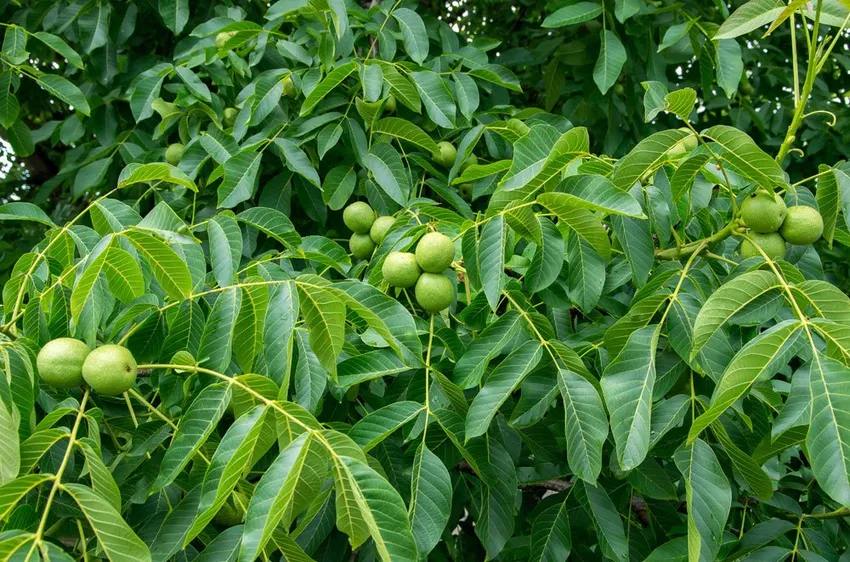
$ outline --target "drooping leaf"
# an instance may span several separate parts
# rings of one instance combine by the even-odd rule
[[[620,468],[625,471],[631,470],[642,463],[649,449],[652,394],[656,378],[655,357],[659,327],[652,325],[636,330],[629,338],[619,355],[608,364],[600,381],[607,408],[610,413],[611,429],[615,441]]]
[[[348,436],[366,452],[373,448],[394,431],[417,416],[424,409],[419,403],[410,401],[402,401],[389,404],[365,416],[352,427]]]
[[[689,435],[689,441],[693,441],[699,433],[726,411],[735,401],[742,396],[759,377],[769,376],[786,364],[795,351],[795,346],[801,332],[801,325],[798,320],[790,319],[779,323],[750,340],[733,358],[727,367],[714,391],[709,408],[693,422]]]
[[[151,562],[151,554],[147,546],[139,538],[127,524],[118,512],[105,500],[99,495],[84,485],[72,483],[62,484],[62,489],[67,492],[79,507],[88,521],[101,547],[112,562],[127,562],[134,561]]]
[[[309,331],[310,339],[310,345],[324,368],[335,377],[337,358],[342,348],[345,329],[345,304],[334,294],[326,288],[313,282],[311,277],[301,277],[296,282],[302,315]]]
[[[451,478],[448,470],[438,456],[429,450],[424,441],[417,447],[412,467],[409,512],[412,532],[420,555],[427,555],[437,544],[450,518],[453,492]]]
[[[313,433],[303,433],[282,450],[266,471],[256,486],[247,509],[245,525],[239,556],[239,562],[251,562],[257,558],[278,524],[283,521],[288,525],[300,511],[304,509],[321,488],[327,464],[326,452]]]
[[[467,440],[484,434],[487,430],[498,409],[519,386],[524,378],[537,364],[542,356],[543,350],[538,341],[528,341],[516,349],[497,366],[487,378],[484,385],[474,399],[467,413],[465,433]]]
[[[558,385],[564,403],[565,415],[565,432],[567,436],[567,457],[570,468],[578,477],[589,483],[595,483],[602,466],[602,446],[608,434],[608,422],[600,396],[596,388],[583,377],[569,370],[560,369],[558,373]]]
[[[591,519],[597,535],[602,552],[608,557],[619,562],[624,562],[628,560],[629,546],[621,518],[608,494],[602,487],[593,485],[587,482],[582,482],[577,484],[576,494],[580,502]]]
[[[681,446],[674,455],[676,466],[684,477],[688,512],[688,560],[707,561],[714,560],[721,544],[722,536],[731,505],[732,492],[723,470],[716,456],[709,445],[699,438],[691,444]]]
[[[847,404],[850,397],[848,386],[848,367],[834,360],[815,353],[809,368],[811,399],[811,420],[806,439],[806,444],[811,456],[812,469],[821,487],[836,501],[843,505],[850,504],[850,456],[847,418],[848,414]]]
[[[566,499],[549,507],[542,511],[534,520],[531,533],[531,560],[538,562],[554,562],[568,559],[572,546],[569,515]]]
[[[181,420],[164,457],[157,477],[153,484],[153,489],[160,489],[172,482],[197,453],[205,441],[210,435],[225,411],[231,396],[231,386],[226,383],[217,383],[207,387],[199,393]]]
[[[618,78],[623,67],[627,59],[627,54],[625,48],[620,40],[615,33],[609,30],[604,30],[600,32],[601,44],[600,50],[593,73],[594,81],[603,95],[612,87]]]

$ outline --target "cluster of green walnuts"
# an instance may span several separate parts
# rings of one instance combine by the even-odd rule
[[[444,273],[451,265],[455,256],[455,245],[451,238],[439,232],[429,232],[420,238],[413,253],[407,252],[392,252],[386,257],[382,267],[383,278],[390,286],[402,289],[414,288],[417,303],[428,313],[436,313],[448,307],[454,299],[454,283]],[[343,220],[347,227],[353,231],[349,244],[352,255],[360,259],[368,259],[394,223],[394,218],[387,216],[376,217],[375,211],[365,202],[357,201],[347,206],[343,212]]]
[[[785,258],[786,250],[786,243],[797,245],[806,245],[814,243],[822,236],[824,227],[823,220],[818,210],[808,206],[800,205],[788,207],[780,196],[772,191],[758,190],[746,197],[741,207],[741,220],[750,232],[741,245],[741,254],[743,258],[761,256],[758,247],[771,259]]]
[[[36,365],[40,378],[52,387],[65,389],[78,387],[84,384],[99,394],[111,396],[122,394],[131,388],[135,382],[137,374],[137,364],[131,352],[123,346],[111,344],[103,345],[92,351],[84,342],[73,338],[63,337],[52,340],[43,346],[37,356]]]

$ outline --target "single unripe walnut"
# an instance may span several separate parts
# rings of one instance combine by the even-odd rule
[[[470,166],[479,164],[478,163],[478,158],[475,154],[471,154],[463,163],[461,167],[461,172]]]
[[[440,273],[450,266],[455,257],[455,246],[451,239],[447,236],[438,232],[431,232],[424,235],[419,241],[416,248],[415,253],[418,264],[423,271],[433,273]]]
[[[824,227],[822,216],[816,209],[808,206],[799,205],[788,208],[786,217],[780,229],[780,233],[785,240],[789,243],[797,245],[806,245],[814,243],[822,236]]]
[[[467,201],[471,201],[473,194],[473,184],[467,183],[459,185],[458,190],[462,198]]]
[[[446,168],[451,168],[455,162],[457,154],[456,148],[450,143],[446,141],[442,141],[437,144],[437,151],[434,153],[433,158],[434,162]]]
[[[230,32],[221,32],[216,35],[215,40],[215,45],[217,49],[222,49],[227,42],[236,34],[235,30]]]
[[[72,388],[83,384],[82,368],[84,361],[91,351],[85,343],[79,340],[71,338],[57,338],[44,345],[37,355],[36,365],[39,377],[48,384],[56,388]]]
[[[296,97],[297,91],[295,84],[290,73],[284,77],[283,82],[283,92],[285,96],[292,98]]]
[[[368,259],[372,254],[376,246],[369,234],[355,233],[350,237],[349,245],[352,255],[359,259]]]
[[[697,136],[693,134],[691,130],[686,127],[682,127],[678,129],[683,132],[687,133],[687,136],[677,142],[668,152],[669,155],[674,156],[687,153],[697,148],[698,144]]]
[[[408,288],[414,286],[422,273],[414,254],[407,252],[391,252],[385,259],[382,267],[382,271],[384,279],[391,286],[402,288]]]
[[[434,314],[448,307],[454,299],[454,288],[451,281],[444,274],[426,273],[421,274],[416,283],[415,290],[415,296],[418,303],[425,311]]]
[[[180,143],[173,143],[166,148],[165,155],[166,161],[173,166],[177,166],[180,162],[185,152],[185,146]]]
[[[774,260],[784,258],[786,251],[786,243],[782,236],[775,232],[770,233],[751,233],[750,237],[764,252],[769,257]],[[762,255],[754,245],[749,240],[745,239],[741,246],[741,254],[744,259]]]
[[[786,213],[786,206],[779,194],[756,191],[745,198],[741,208],[741,216],[749,228],[755,232],[760,233],[776,232],[784,221]]]
[[[373,223],[370,228],[370,236],[376,245],[379,245],[383,240],[386,234],[395,222],[395,218],[391,216],[379,216]]]
[[[229,128],[233,126],[238,115],[238,109],[230,107],[223,109],[223,117],[222,122],[225,128]]]
[[[395,113],[397,108],[397,102],[394,96],[390,95],[386,100],[384,104],[384,111],[388,113]]]
[[[375,212],[366,202],[358,201],[347,206],[343,212],[343,221],[348,228],[355,233],[362,234],[368,233],[375,220]]]
[[[130,389],[134,384],[137,373],[137,364],[132,354],[127,348],[118,345],[108,344],[100,347],[91,352],[86,358],[82,368],[82,374],[85,381],[91,389],[100,394],[107,395],[119,395]]]

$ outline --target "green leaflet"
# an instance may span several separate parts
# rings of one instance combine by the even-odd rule
[[[373,448],[394,431],[416,417],[423,410],[423,406],[416,402],[408,401],[403,401],[390,404],[367,415],[354,425],[349,433],[349,437],[366,452]]]
[[[538,562],[554,562],[558,560],[565,560],[569,556],[572,544],[570,529],[570,522],[566,499],[547,508],[539,514],[533,523],[531,534],[531,560]]]
[[[212,432],[216,424],[223,415],[231,396],[231,386],[225,383],[218,383],[209,386],[202,391],[192,403],[174,434],[172,441],[162,462],[159,473],[153,484],[154,489],[161,489],[173,481],[180,472],[198,451]]]
[[[313,433],[303,433],[282,450],[257,484],[247,509],[244,532],[239,557],[239,562],[250,562],[256,559],[280,521],[288,523],[305,508],[314,495],[318,493],[324,480],[327,463],[327,453]]]
[[[613,185],[622,190],[628,190],[639,179],[648,173],[652,173],[667,159],[669,151],[680,141],[689,134],[679,130],[666,130],[651,135],[637,144],[629,153],[617,163],[612,178]]]
[[[649,449],[652,393],[655,382],[655,354],[658,338],[658,326],[652,325],[636,330],[630,337],[620,353],[607,367],[600,381],[607,408],[610,413],[611,429],[615,441],[618,460],[621,470],[628,471],[642,463]]]
[[[755,270],[743,274],[725,283],[709,297],[697,316],[693,330],[693,343],[691,354],[692,359],[719,328],[735,314],[745,309],[747,305],[754,301],[765,293],[779,286],[779,282],[772,272],[761,270]]]
[[[388,562],[395,559],[406,560],[416,559],[417,547],[407,519],[403,501],[397,491],[393,488],[373,470],[361,462],[346,458],[338,467],[338,478],[345,478],[362,522],[373,540],[380,559]]]
[[[543,349],[538,341],[529,341],[520,346],[504,359],[488,377],[482,389],[478,392],[467,413],[465,434],[467,440],[485,434],[498,409],[513,391],[517,389],[526,375],[535,367],[542,357]]]
[[[685,479],[688,514],[688,559],[698,561],[713,561],[720,546],[722,533],[730,510],[732,495],[729,483],[711,447],[702,440],[698,439],[689,445],[684,445],[677,450],[674,457],[677,467]]]
[[[576,489],[574,493],[587,514],[590,518],[595,529],[603,553],[608,557],[619,562],[625,562],[628,558],[628,543],[620,516],[610,498],[604,489],[586,482],[576,483]]]
[[[344,334],[345,304],[327,288],[316,284],[312,278],[307,276],[296,281],[302,315],[309,331],[311,347],[322,365],[332,376],[336,378],[336,364],[337,358],[342,348]]]
[[[806,444],[812,458],[812,468],[820,484],[833,499],[843,505],[850,503],[850,436],[847,431],[847,405],[850,398],[850,379],[848,379],[848,368],[834,360],[815,354],[809,369],[811,397],[811,419]]]
[[[198,534],[212,519],[227,499],[239,478],[250,466],[251,457],[267,414],[267,407],[259,406],[239,417],[225,434],[211,459],[204,478],[198,509],[199,513],[184,542],[184,546]]]
[[[79,484],[68,483],[61,486],[80,508],[94,531],[100,545],[112,561],[119,562],[129,562],[133,560],[144,562],[151,562],[151,554],[148,548],[130,528],[117,511],[113,508],[100,496],[87,487]]]
[[[585,379],[571,371],[560,369],[558,373],[558,384],[565,408],[565,432],[567,436],[567,457],[570,468],[577,476],[587,482],[595,483],[602,465],[602,446],[608,434],[608,421],[605,415],[602,401],[595,387]]]
[[[458,360],[454,370],[454,382],[463,389],[470,388],[478,384],[488,364],[518,332],[522,321],[520,314],[515,311],[509,311],[503,315],[483,332]]]
[[[450,517],[452,501],[452,484],[449,472],[439,457],[429,450],[423,441],[417,449],[412,468],[409,514],[412,531],[419,553],[424,555],[430,552],[440,540],[441,535]]]
[[[328,74],[325,78],[307,97],[301,107],[300,114],[302,116],[308,115],[319,102],[350,75],[357,70],[358,66],[357,61],[351,61],[336,68]]]
[[[795,346],[801,333],[801,323],[794,319],[784,321],[763,332],[746,344],[733,358],[715,389],[709,408],[694,421],[689,433],[689,442],[693,441],[699,433],[727,410],[734,402],[748,391],[750,387],[759,377],[772,374],[787,363],[796,352]]]

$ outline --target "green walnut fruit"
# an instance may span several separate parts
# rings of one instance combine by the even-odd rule
[[[793,206],[787,209],[787,215],[780,229],[780,233],[785,240],[789,243],[797,245],[806,245],[814,243],[822,236],[824,227],[823,220],[821,215],[815,208],[799,205],[801,206]]]
[[[699,142],[698,138],[691,130],[685,127],[679,129],[689,134],[680,142],[685,148],[687,151],[691,151],[695,150],[698,146]]]
[[[238,114],[238,109],[230,107],[224,109],[222,122],[225,128],[229,128],[234,125]]]
[[[454,146],[450,143],[446,141],[442,141],[436,145],[438,146],[437,152],[434,153],[433,158],[434,162],[446,168],[451,168],[455,163],[457,152]]]
[[[623,96],[625,93],[625,89],[623,85],[621,84],[616,84],[614,88],[614,91],[615,95],[619,96]]]
[[[784,258],[786,251],[786,243],[782,236],[775,232],[770,233],[752,233],[750,236],[766,255],[772,259],[777,259]],[[741,246],[741,254],[744,259],[762,255],[754,245],[750,241],[745,239]]]
[[[392,286],[402,288],[408,288],[414,286],[422,273],[414,254],[407,252],[391,252],[385,259],[382,268],[383,278]]]
[[[475,154],[471,154],[463,163],[461,167],[461,172],[470,166],[474,165],[478,165],[478,158]]]
[[[745,198],[741,208],[741,216],[750,229],[758,233],[767,233],[776,232],[780,227],[785,219],[786,211],[785,203],[779,195],[774,193],[770,194],[760,191],[756,191]]]
[[[222,49],[227,42],[236,34],[235,30],[230,32],[221,32],[216,35],[215,40],[215,45],[218,49]]]
[[[283,92],[285,96],[292,98],[296,97],[297,91],[295,84],[290,73],[283,78]]]
[[[367,234],[353,233],[348,244],[352,255],[359,259],[367,259],[371,256],[376,246],[371,237]]]
[[[375,212],[366,202],[358,201],[347,206],[343,212],[343,221],[348,228],[355,233],[361,234],[365,234],[369,232],[372,225],[375,221]]]
[[[91,389],[100,394],[107,395],[119,395],[130,389],[134,384],[137,373],[137,364],[132,354],[127,348],[118,345],[108,344],[100,347],[91,352],[86,358],[82,368],[82,374],[85,381]]]
[[[173,143],[166,148],[165,155],[166,160],[169,164],[173,166],[177,166],[180,162],[184,154],[185,150],[185,146],[180,143]]]
[[[82,370],[83,364],[90,351],[89,347],[82,341],[71,338],[57,338],[44,345],[38,354],[36,364],[39,376],[44,382],[56,388],[72,388],[82,385],[83,381]]]
[[[674,155],[684,154],[691,151],[692,151],[698,147],[698,140],[697,136],[693,134],[691,130],[686,127],[682,127],[678,129],[688,135],[676,143],[667,154]]]
[[[452,303],[454,296],[454,288],[451,281],[445,275],[426,272],[421,274],[415,285],[415,296],[418,303],[425,311],[434,314],[446,308]]]
[[[390,95],[386,100],[384,104],[384,111],[388,113],[395,113],[397,108],[397,102],[394,96]]]
[[[431,232],[424,235],[418,242],[415,252],[417,262],[423,271],[431,273],[440,273],[450,266],[455,257],[455,246],[451,239],[447,236],[438,232]]]
[[[473,194],[473,184],[465,183],[466,184],[461,184],[458,188],[460,194],[463,199],[467,201],[471,201]]]
[[[391,216],[379,216],[373,223],[370,228],[369,234],[375,244],[378,245],[382,242],[386,234],[395,222],[395,218]]]

